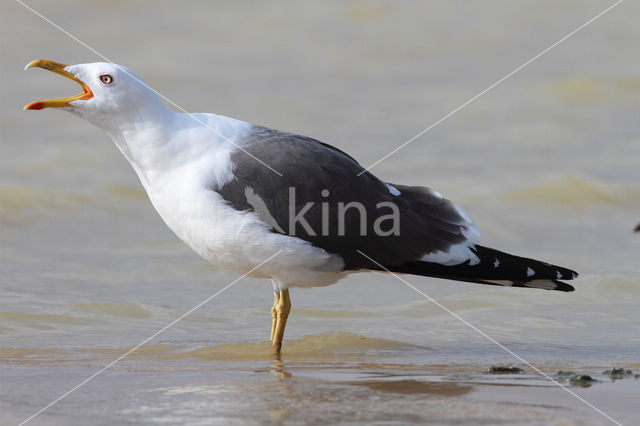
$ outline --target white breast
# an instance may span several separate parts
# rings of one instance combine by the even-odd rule
[[[296,238],[274,233],[251,212],[240,212],[231,207],[214,191],[188,179],[173,176],[173,182],[160,186],[152,185],[148,193],[156,210],[167,224],[183,241],[204,258],[216,265],[244,274],[278,252],[273,259],[250,275],[258,277],[270,277],[290,286],[304,286],[325,285],[333,283],[343,276],[335,273],[342,269],[343,263],[339,257],[329,254],[305,241]]]
[[[167,154],[164,161],[154,160],[153,164],[164,164],[163,167],[150,170],[141,170],[134,165],[154,207],[172,231],[202,257],[219,266],[243,274],[277,253],[274,258],[254,272],[252,276],[276,278],[283,286],[312,286],[333,284],[344,275],[338,272],[343,268],[343,261],[338,255],[331,255],[303,240],[275,233],[252,212],[241,212],[228,205],[214,189],[233,178],[230,160],[230,151],[237,148],[227,142],[221,142],[209,130],[196,129],[181,133],[174,155],[168,146],[164,150]],[[201,141],[192,149],[184,149],[184,138]],[[202,145],[202,138],[210,139],[208,144]]]

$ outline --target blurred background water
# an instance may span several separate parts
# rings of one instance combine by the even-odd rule
[[[431,186],[465,207],[484,232],[482,244],[567,266],[580,272],[574,293],[498,288],[408,276],[404,279],[533,364],[552,375],[560,369],[591,373],[600,383],[572,390],[620,422],[633,424],[639,417],[640,382],[632,377],[614,383],[600,373],[611,365],[640,370],[640,235],[632,232],[640,217],[640,58],[638,51],[640,6],[625,2],[372,169],[384,181]],[[27,4],[110,59],[134,69],[150,86],[189,111],[217,113],[310,136],[344,149],[366,166],[371,164],[609,6],[607,1],[364,2],[261,2],[37,1]],[[357,274],[332,287],[292,291],[293,306],[281,362],[267,355],[272,291],[270,282],[247,277],[31,421],[35,424],[433,423],[438,424],[609,424],[604,416],[539,375],[499,347],[388,274]],[[96,61],[100,58],[16,2],[0,3],[1,52],[0,173],[0,424],[17,424],[238,277],[208,265],[174,237],[154,211],[129,166],[103,131],[62,111],[23,112],[20,108],[31,101],[77,93],[75,84],[46,72],[21,70],[32,59],[45,58],[71,64]],[[528,371],[520,376],[485,375],[487,366],[516,364]]]

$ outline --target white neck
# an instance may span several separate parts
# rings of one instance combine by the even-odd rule
[[[244,122],[213,114],[189,114],[177,113],[165,108],[164,111],[156,111],[152,115],[140,116],[134,121],[122,123],[115,129],[107,130],[117,146],[133,167],[146,189],[157,183],[161,184],[162,177],[173,170],[180,169],[185,173],[183,165],[190,164],[189,170],[202,176],[215,181],[223,181],[229,173],[228,155],[250,125]],[[212,161],[208,164],[218,164],[219,168],[199,170],[198,164],[207,164],[206,158]]]

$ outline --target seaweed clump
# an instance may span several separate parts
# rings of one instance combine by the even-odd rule
[[[586,374],[580,374],[570,371],[560,371],[555,375],[558,379],[569,383],[574,386],[583,387],[588,387],[599,381]]]
[[[613,365],[611,368],[602,372],[603,375],[607,375],[613,381],[625,378],[625,377],[632,376],[633,372],[629,369],[621,368],[615,368]]]
[[[491,366],[487,371],[487,373],[492,374],[519,374],[524,373],[524,370],[518,367],[512,366]]]

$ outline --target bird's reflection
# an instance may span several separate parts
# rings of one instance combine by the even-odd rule
[[[271,364],[270,372],[272,372],[275,376],[275,381],[280,381],[291,378],[292,374],[286,371],[284,364],[281,358],[280,354],[275,354],[274,359]]]
[[[280,354],[275,354],[272,362],[271,363],[270,372],[274,374],[274,379],[277,384],[275,388],[278,391],[276,400],[277,402],[268,412],[269,417],[274,421],[281,422],[287,419],[292,415],[292,411],[287,405],[283,405],[281,401],[288,401],[294,396],[293,387],[292,374],[285,370],[285,366],[281,359]]]

